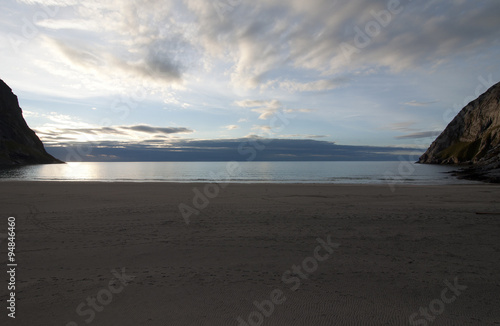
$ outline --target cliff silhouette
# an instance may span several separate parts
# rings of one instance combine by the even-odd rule
[[[22,110],[19,105],[18,99],[11,89],[4,81],[0,79],[0,165],[7,165],[11,166],[18,165],[41,164],[64,163],[46,152],[43,144],[34,131],[29,128],[22,114]]]

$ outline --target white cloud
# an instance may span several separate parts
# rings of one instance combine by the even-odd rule
[[[263,132],[270,132],[272,129],[272,127],[268,125],[254,125],[252,128],[252,130],[262,131]]]
[[[250,107],[264,107],[272,109],[277,109],[281,107],[281,103],[277,100],[266,100],[268,101],[262,100],[251,100],[247,99],[247,100],[236,101],[235,103],[237,106],[249,108]]]
[[[44,27],[50,29],[70,29],[74,30],[95,31],[99,31],[100,27],[97,23],[97,21],[92,21],[80,19],[69,20],[59,19],[47,19],[38,22],[36,26]]]
[[[76,117],[65,114],[61,114],[56,112],[50,112],[50,114],[42,114],[40,115],[55,123],[66,126],[67,127],[84,127],[89,125],[77,118]]]
[[[438,103],[438,101],[433,101],[425,102],[417,101],[413,100],[413,101],[402,103],[402,104],[407,106],[422,107],[429,106],[433,104]]]
[[[258,118],[261,120],[266,120],[271,118],[277,111],[276,109],[262,108],[257,108],[250,111],[258,113],[260,114]]]
[[[34,5],[49,6],[53,6],[64,7],[76,5],[78,4],[78,0],[18,0],[16,1],[31,5],[36,4]]]
[[[235,130],[241,128],[237,125],[229,125],[222,127],[226,129],[229,130]]]
[[[274,81],[270,81],[261,88],[265,88],[277,85],[282,89],[289,92],[293,93],[298,92],[314,92],[325,91],[335,89],[342,86],[347,84],[351,80],[346,77],[338,77],[340,78],[328,79],[323,79],[312,82],[301,82],[294,80],[285,80],[280,82],[276,80]]]
[[[39,113],[31,111],[26,110],[22,110],[24,111],[22,112],[24,117],[39,117],[40,115]]]
[[[261,120],[266,120],[271,118],[281,110],[285,113],[309,113],[315,110],[309,109],[284,109],[282,103],[276,99],[270,100],[250,100],[246,100],[236,101],[234,104],[238,106],[248,108],[252,108],[251,111],[261,114],[257,117]]]
[[[283,111],[287,113],[296,113],[294,112],[301,113],[308,113],[316,111],[312,109],[284,109]]]
[[[236,105],[241,107],[254,108],[250,110],[253,112],[259,113],[259,119],[266,120],[270,118],[277,113],[279,109],[283,107],[280,101],[273,99],[275,100],[262,101],[264,100],[244,100],[235,102]]]

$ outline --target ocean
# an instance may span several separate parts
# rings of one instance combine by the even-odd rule
[[[88,181],[111,182],[176,182],[187,183],[202,182],[257,183],[315,183],[348,184],[403,184],[426,185],[455,184],[470,184],[475,182],[457,179],[449,173],[457,167],[415,164],[411,162],[84,162],[72,162],[66,164],[38,165],[0,169],[0,181],[24,180],[29,181]]]

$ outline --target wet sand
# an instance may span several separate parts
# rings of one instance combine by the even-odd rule
[[[7,217],[16,217],[16,320],[7,317],[7,242],[1,237],[1,278],[0,297],[3,307],[0,322],[4,325],[244,325],[500,325],[500,187],[495,185],[427,186],[399,186],[393,193],[388,186],[239,184],[207,188],[208,199],[203,193],[206,185],[164,183],[0,182],[1,225],[0,235],[7,233]]]

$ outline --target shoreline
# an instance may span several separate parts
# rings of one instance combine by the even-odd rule
[[[298,186],[302,185],[306,186],[310,185],[325,186],[339,186],[382,187],[386,187],[390,188],[391,186],[400,187],[424,187],[469,186],[494,185],[498,183],[494,182],[489,182],[485,181],[468,179],[456,177],[458,182],[456,183],[412,184],[402,182],[398,183],[381,182],[379,183],[346,183],[324,182],[298,182],[294,181],[288,182],[270,182],[266,181],[256,182],[251,181],[247,182],[233,181],[201,181],[188,181],[184,182],[178,181],[146,181],[142,180],[136,181],[132,181],[128,180],[124,181],[116,180],[4,180],[0,179],[0,184],[14,183],[45,183],[50,184],[54,183],[71,184],[83,184],[87,183],[92,184],[152,184],[167,184],[190,185],[220,184],[229,185],[236,185],[240,186],[249,185],[275,185],[282,186],[291,185]],[[464,180],[464,183],[460,183],[460,180]]]

